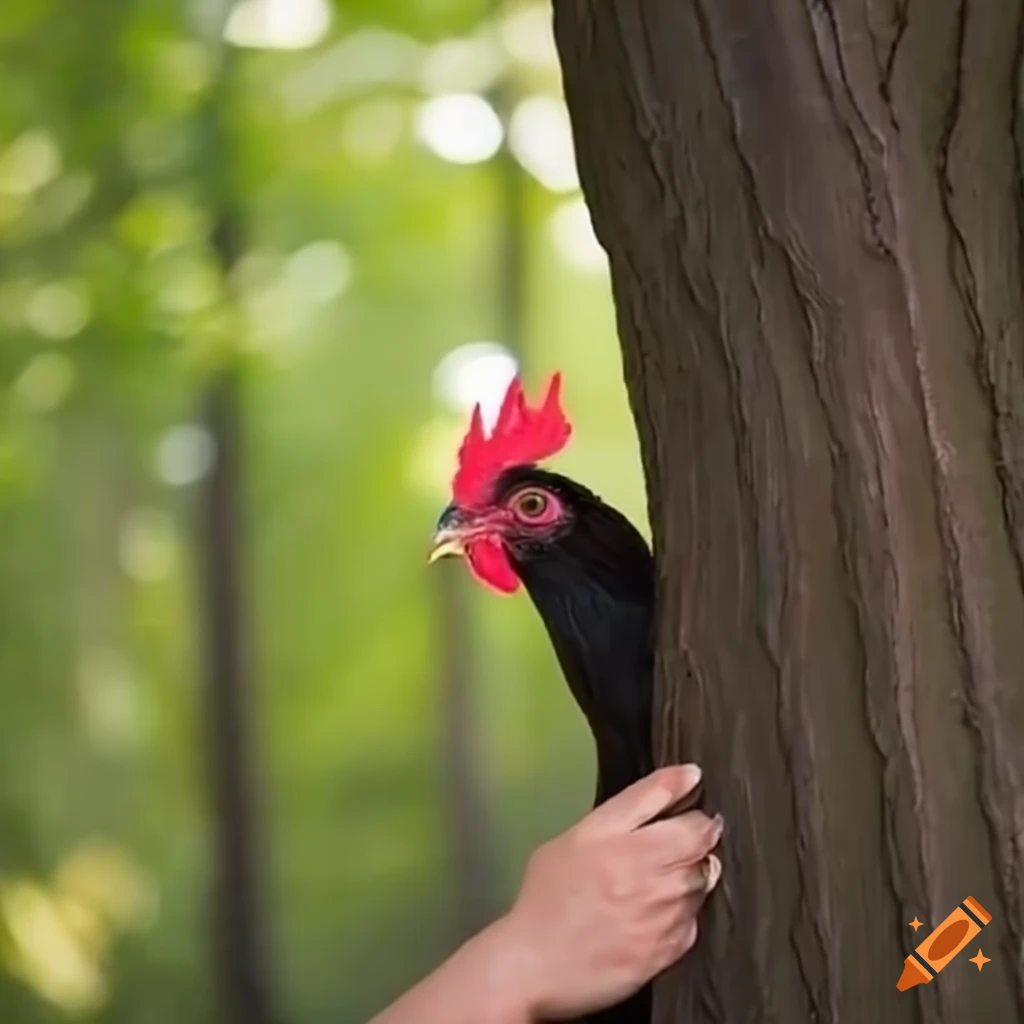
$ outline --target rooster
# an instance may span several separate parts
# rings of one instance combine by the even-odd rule
[[[645,540],[626,518],[585,487],[561,475],[538,467],[537,463],[558,453],[566,444],[572,430],[560,404],[560,375],[555,374],[539,407],[528,406],[518,377],[510,383],[492,432],[485,434],[480,408],[476,407],[458,455],[458,465],[452,484],[452,502],[440,515],[429,561],[446,556],[463,556],[476,579],[500,593],[511,594],[524,586],[541,617],[572,695],[587,720],[596,747],[597,777],[595,804],[600,804],[654,769],[651,732],[654,644],[654,573],[652,555]],[[593,1024],[648,1024],[652,993],[647,985],[628,1001],[584,1019]]]

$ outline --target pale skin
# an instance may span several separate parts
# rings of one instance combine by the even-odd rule
[[[538,848],[530,859],[517,899],[508,913],[466,943],[440,967],[375,1018],[373,1024],[528,1024],[574,1017],[621,1001],[688,951],[697,939],[697,913],[721,876],[721,862],[712,852],[722,836],[722,820],[694,811],[661,822],[650,821],[693,788],[701,776],[696,765],[661,768],[591,812],[568,831]]]

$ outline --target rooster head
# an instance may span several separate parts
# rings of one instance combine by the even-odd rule
[[[572,430],[560,404],[560,374],[552,375],[545,398],[536,408],[527,404],[519,378],[514,378],[508,388],[492,431],[485,434],[480,407],[476,406],[458,454],[458,466],[452,482],[452,501],[439,518],[429,561],[452,555],[464,556],[473,574],[483,583],[502,593],[513,593],[521,584],[513,562],[549,545],[571,527],[574,514],[570,497],[559,485],[560,478],[537,469],[534,464],[559,452],[566,444]]]

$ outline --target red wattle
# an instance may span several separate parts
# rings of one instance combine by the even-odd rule
[[[505,549],[500,540],[485,537],[475,539],[467,545],[466,557],[472,572],[483,583],[504,594],[514,593],[520,587],[520,581],[512,566]]]

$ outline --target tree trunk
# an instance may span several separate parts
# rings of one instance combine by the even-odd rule
[[[609,254],[627,381],[641,440],[660,577],[657,742],[662,760],[698,759],[706,770],[706,803],[725,814],[724,880],[705,912],[698,948],[659,983],[656,1017],[661,1022],[991,1023],[1024,1019],[1024,316],[1020,93],[1022,2],[795,0],[555,0],[555,24],[583,184],[598,235]],[[905,958],[967,895],[977,898],[994,920],[934,981],[902,993],[895,988]],[[981,969],[966,961],[980,948],[992,960]]]
[[[453,563],[439,566],[434,576],[440,630],[439,689],[442,732],[442,776],[450,861],[455,944],[461,944],[495,917],[494,899],[497,888],[485,782],[485,759],[481,757],[475,642],[477,633],[468,600],[467,585],[471,582],[455,571],[464,567]]]
[[[203,611],[205,618],[208,760],[214,828],[213,878],[214,954],[224,1019],[235,1024],[272,1024],[279,1019],[264,893],[261,886],[262,851],[260,823],[259,751],[253,727],[256,700],[246,617],[244,549],[245,511],[244,460],[241,361],[233,352],[211,373],[203,399],[203,419],[217,455],[203,491]],[[243,226],[233,191],[233,159],[225,117],[230,80],[230,51],[223,50],[223,26],[229,7],[224,0],[211,0],[196,10],[209,18],[210,48],[217,72],[196,126],[203,135],[203,162],[196,171],[200,187],[205,190],[212,221],[211,246],[226,282],[244,253]]]
[[[260,880],[257,761],[252,731],[252,680],[249,670],[243,608],[242,547],[243,542],[241,421],[238,379],[227,370],[210,382],[206,397],[205,421],[216,446],[217,457],[204,493],[204,519],[203,610],[206,621],[207,744],[214,826],[213,880],[214,954],[225,1019],[235,1024],[273,1024],[278,1019],[274,1009],[271,962]]]

